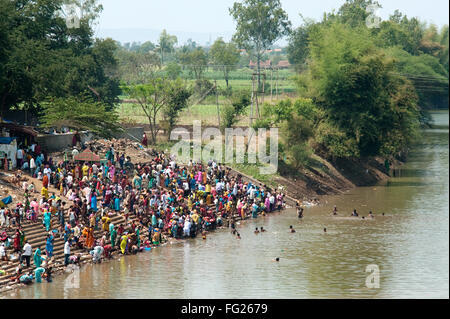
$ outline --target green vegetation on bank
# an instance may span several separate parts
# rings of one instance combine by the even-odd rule
[[[48,97],[67,98],[77,96],[86,92],[93,98],[107,105],[109,110],[114,108],[118,101],[117,97],[120,93],[119,79],[112,75],[118,64],[113,55],[118,45],[111,39],[94,39],[92,25],[103,8],[96,5],[94,1],[83,1],[83,8],[84,15],[80,22],[80,28],[69,28],[62,13],[62,5],[71,1],[55,0],[42,0],[38,1],[24,0],[0,0],[0,119],[12,109],[27,110],[30,114],[39,115],[43,101],[47,101]]]

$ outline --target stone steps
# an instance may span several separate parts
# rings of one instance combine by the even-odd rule
[[[32,246],[34,254],[34,250],[40,245],[41,251],[45,251],[46,238],[47,234],[44,227],[41,222],[35,222],[37,223],[24,224],[23,227],[27,239]],[[19,264],[19,260],[11,262],[0,261],[0,266],[6,273],[5,275],[0,277],[0,287],[11,283],[11,279],[15,274],[15,269]],[[64,258],[64,241],[58,235],[54,240],[53,259],[55,265],[63,264]],[[113,224],[118,225],[124,222],[124,218],[122,215],[118,214],[110,217]],[[88,251],[85,249],[80,249],[75,247],[71,247],[71,255]],[[32,267],[26,268],[28,267],[23,268],[24,272],[35,269],[33,259],[31,256],[30,265]],[[103,230],[99,229],[94,232],[95,239],[103,236]],[[136,215],[129,215],[128,222],[137,221]],[[60,225],[58,220],[55,216],[52,220],[52,226],[54,222]],[[9,256],[13,252],[13,248],[7,250]],[[16,232],[12,230],[10,232],[12,236]]]

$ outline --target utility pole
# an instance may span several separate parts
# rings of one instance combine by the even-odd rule
[[[263,75],[263,82],[262,93],[261,91],[262,95],[261,104],[264,104],[265,90],[266,73],[266,67]],[[259,108],[258,109],[258,117],[260,117]]]
[[[217,80],[215,80],[216,99],[217,110],[218,120],[218,126],[220,129],[220,114],[219,99],[217,83]]]
[[[271,87],[270,85],[271,93],[271,103],[273,100],[273,67],[271,67]]]
[[[278,91],[279,75],[279,68],[277,68],[276,75],[276,90],[277,102],[279,98],[278,96],[278,92],[280,91]]]
[[[253,113],[254,106],[255,92],[255,74],[252,74],[252,88],[251,105],[250,119],[250,127],[252,127]]]

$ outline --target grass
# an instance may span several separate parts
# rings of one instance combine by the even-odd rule
[[[193,105],[182,111],[179,117],[178,124],[183,125],[192,125],[194,120],[200,120],[205,125],[211,125],[218,126],[218,113],[216,104],[196,104],[198,105]],[[118,108],[120,118],[123,122],[137,124],[148,124],[148,119],[145,114],[139,106],[136,106],[131,103],[121,103]],[[236,125],[239,126],[249,126],[249,115],[251,107],[249,106],[241,117]],[[219,101],[219,109],[228,102],[222,97]],[[265,98],[266,103],[271,101],[270,96]],[[161,120],[161,116],[158,116],[157,121]],[[284,97],[278,97],[281,99]],[[205,102],[211,102],[210,100]]]

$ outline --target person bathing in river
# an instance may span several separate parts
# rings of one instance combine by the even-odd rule
[[[263,227],[262,225],[261,227],[261,232],[266,232],[266,231]]]
[[[297,212],[298,214],[298,218],[301,219],[303,218],[303,214],[304,210],[302,207],[299,207]]]
[[[356,210],[355,208],[351,216],[354,217],[358,217],[359,215]]]
[[[298,217],[298,218],[302,218],[303,216],[303,209],[300,205],[299,201],[297,201],[296,204],[296,210]]]
[[[373,213],[371,212],[373,211],[370,211],[368,217],[368,218],[372,218],[373,220],[374,216]]]
[[[259,228],[257,226],[254,232],[255,234],[259,234],[261,232],[257,229]]]
[[[290,231],[291,233],[295,233],[296,232],[292,225],[290,227]]]
[[[333,213],[331,213],[335,216],[339,215],[338,214],[337,206],[334,206]]]

